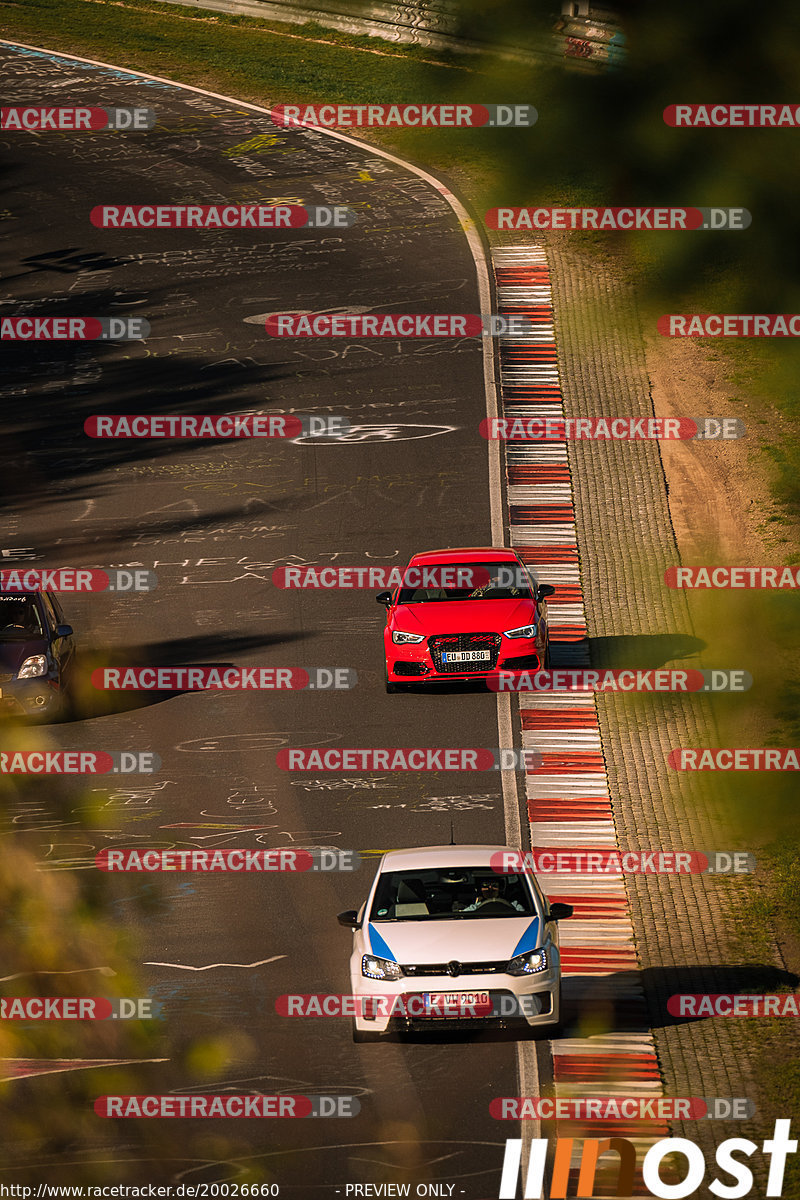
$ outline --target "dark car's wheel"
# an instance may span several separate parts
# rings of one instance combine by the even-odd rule
[[[61,715],[63,719],[71,719],[75,716],[76,702],[76,696],[73,678],[68,678],[62,687],[62,692]]]
[[[352,1028],[352,1039],[354,1044],[365,1044],[378,1042],[381,1038],[381,1034],[374,1031],[359,1030],[353,1021]]]
[[[71,674],[62,680],[59,695],[58,705],[54,713],[54,719],[58,721],[68,721],[75,718],[77,703],[74,681]]]

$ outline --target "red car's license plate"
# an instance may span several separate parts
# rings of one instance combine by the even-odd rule
[[[491,1013],[493,1006],[489,992],[485,991],[475,992],[423,993],[426,1016],[465,1017],[482,1016]]]
[[[447,663],[458,662],[470,662],[489,661],[491,658],[491,651],[487,649],[483,650],[457,651],[442,652],[442,661]]]

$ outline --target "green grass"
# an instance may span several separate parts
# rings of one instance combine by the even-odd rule
[[[448,55],[435,56],[419,47],[405,47],[401,53],[371,37],[343,34],[309,23],[299,26],[139,0],[25,0],[24,4],[6,0],[0,4],[0,30],[5,38],[25,40],[46,39],[47,47],[88,57],[112,57],[115,63],[156,73],[180,72],[181,81],[211,88],[211,81],[235,87],[237,96],[259,103],[269,96],[289,98],[316,84],[319,98],[352,98],[355,89],[368,98],[374,85],[393,82],[402,93],[420,61],[439,63],[441,71],[464,69]],[[386,60],[377,71],[370,67],[367,56]]]

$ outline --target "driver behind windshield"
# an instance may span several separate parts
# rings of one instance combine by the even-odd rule
[[[532,916],[537,912],[519,875],[499,876],[485,868],[436,868],[416,869],[412,872],[387,872],[380,877],[369,919],[379,921],[412,920],[439,920],[454,919],[480,913],[485,907],[487,915],[511,916],[517,913]],[[496,907],[488,909],[490,903]]]
[[[0,600],[0,638],[5,638],[41,636],[41,626],[36,608],[32,600],[24,598],[2,596]]]
[[[515,900],[510,900],[502,894],[501,880],[497,878],[485,878],[479,881],[476,890],[475,900],[460,911],[466,912],[477,911],[487,904],[498,903],[512,907],[520,912],[525,912],[524,907]]]

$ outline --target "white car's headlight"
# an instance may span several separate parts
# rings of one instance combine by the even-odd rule
[[[546,949],[540,949],[519,955],[509,961],[505,972],[513,976],[524,976],[540,972],[547,969],[548,963]]]
[[[392,640],[394,644],[418,644],[424,640],[424,635],[420,635],[396,630],[392,632]]]
[[[537,632],[537,628],[536,624],[532,624],[506,631],[504,631],[504,636],[511,639],[518,638],[522,638],[531,639],[536,637]]]
[[[362,975],[368,978],[383,980],[396,980],[401,978],[402,972],[398,963],[379,957],[365,954],[362,958]]]
[[[23,679],[37,677],[47,674],[47,661],[45,655],[36,655],[28,658],[23,662],[18,672],[18,678]]]

